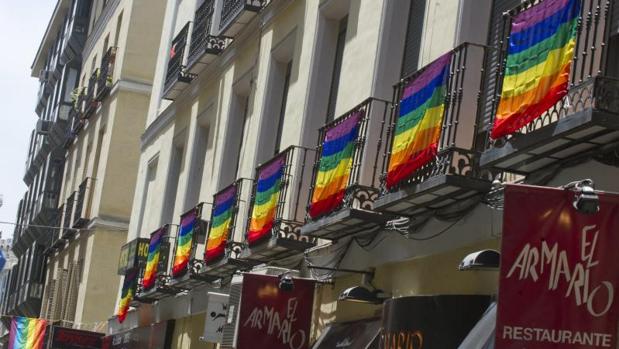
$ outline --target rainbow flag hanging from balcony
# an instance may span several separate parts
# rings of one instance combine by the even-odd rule
[[[192,251],[193,241],[197,219],[197,211],[195,208],[181,216],[181,220],[180,227],[176,244],[176,248],[174,262],[172,270],[172,277],[179,277],[184,275],[186,271]]]
[[[281,183],[284,174],[285,162],[285,156],[280,156],[261,169],[258,175],[254,202],[247,239],[250,246],[255,244],[267,236],[273,227],[280,195]]]
[[[47,321],[43,319],[20,317],[14,317],[11,323],[8,347],[10,349],[43,349],[44,341],[47,325]]]
[[[580,0],[546,0],[524,11],[513,18],[510,36],[500,102],[497,110],[491,137],[495,139],[511,134],[541,115],[564,97],[567,93],[572,60],[574,53],[580,9]]]
[[[427,66],[423,72],[409,82],[404,89],[400,103],[399,114],[394,135],[386,180],[387,188],[392,188],[412,175],[423,166],[435,158],[437,153],[445,109],[445,104],[452,52],[445,54]]]
[[[232,225],[233,218],[237,195],[237,187],[235,183],[214,196],[214,202],[211,225],[204,258],[207,263],[216,261],[224,256],[225,249]]]
[[[308,213],[311,218],[316,218],[332,212],[342,204],[352,169],[353,163],[353,156],[358,135],[359,124],[363,116],[363,111],[357,111],[350,114],[346,119],[327,130],[325,136],[322,146],[318,172],[316,176],[314,188]]]
[[[138,268],[134,268],[125,275],[122,288],[120,301],[118,307],[117,318],[120,324],[125,320],[131,303],[135,294],[137,283]]]
[[[159,264],[161,249],[162,239],[168,227],[165,226],[152,233],[150,238],[149,245],[148,255],[144,275],[142,281],[142,285],[145,290],[151,289],[155,284],[158,264]]]

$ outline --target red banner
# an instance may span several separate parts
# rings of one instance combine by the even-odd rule
[[[505,190],[505,201],[497,323],[496,347],[501,349],[542,348],[616,348],[619,310],[614,298],[619,285],[619,264],[616,249],[619,244],[619,194],[599,193],[600,209],[598,213],[589,215],[577,211],[572,204],[576,193],[568,190],[516,185],[508,185]]]
[[[239,320],[238,342],[237,349],[253,349],[258,348],[281,349],[308,349],[314,292],[314,280],[294,279],[294,288],[289,291],[278,288],[279,281],[277,277],[273,276],[250,274],[244,274],[243,281]]]

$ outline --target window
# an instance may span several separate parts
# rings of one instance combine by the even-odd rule
[[[195,131],[191,162],[185,199],[185,203],[183,211],[185,211],[198,204],[204,173],[204,168],[208,143],[208,134],[209,130],[208,126],[201,121],[204,117],[198,119]]]
[[[281,141],[283,130],[283,126],[284,122],[289,90],[290,80],[292,65],[292,60],[286,66],[286,71],[284,79],[282,95],[281,100],[281,104],[279,116],[277,124],[277,129],[276,133],[274,154],[276,154],[280,151],[281,145]]]
[[[150,161],[147,165],[146,175],[140,204],[137,227],[137,236],[143,236],[146,234],[142,234],[143,225],[143,221],[146,214],[147,203],[150,201],[150,195],[153,191],[155,182],[158,162],[158,158],[156,157]]]
[[[241,105],[243,109],[242,115],[241,132],[238,142],[238,150],[236,159],[235,178],[240,177],[239,170],[245,142],[243,142],[245,136],[247,124],[248,109],[249,103],[249,97],[242,97]]]
[[[174,211],[177,194],[179,180],[182,167],[184,149],[182,144],[178,144],[178,140],[176,138],[172,147],[165,190],[163,202],[163,206],[160,224],[172,223]]]
[[[347,29],[348,16],[347,16],[340,20],[339,25],[334,59],[329,97],[327,109],[327,117],[326,122],[328,123],[334,119],[335,108],[337,100],[342,63],[344,49]]]
[[[118,41],[119,43],[119,39],[122,22],[123,16],[123,12],[121,12],[118,17],[117,22],[115,36],[114,42],[114,46],[117,47],[119,46]]]
[[[402,77],[407,76],[417,70],[418,66],[422,35],[423,30],[425,9],[427,0],[417,0],[412,2],[409,13],[408,27],[407,28],[404,57],[402,64]]]

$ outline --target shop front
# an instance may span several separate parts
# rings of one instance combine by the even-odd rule
[[[101,349],[104,336],[104,333],[93,332],[55,326],[51,326],[51,342],[49,348],[52,349]]]
[[[171,346],[172,334],[174,330],[174,320],[169,320],[151,324],[152,325],[140,327],[123,331],[109,336],[103,337],[101,349],[131,349],[154,348],[170,348]]]

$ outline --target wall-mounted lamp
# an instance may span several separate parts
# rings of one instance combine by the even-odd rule
[[[599,212],[599,198],[595,191],[594,184],[593,180],[589,179],[584,179],[584,180],[572,182],[567,184],[563,186],[563,189],[571,189],[575,191],[575,195],[573,203],[573,207],[579,211],[585,214],[593,214]]]
[[[489,270],[487,271],[497,270],[499,267],[500,258],[500,254],[497,250],[487,249],[468,254],[460,263],[457,269],[461,271],[480,270]]]
[[[309,269],[325,270],[329,271],[350,273],[357,274],[362,274],[362,280],[361,285],[351,287],[345,290],[339,295],[338,300],[358,303],[371,304],[380,304],[392,296],[373,286],[371,282],[374,276],[374,270],[364,270],[342,269],[324,267],[314,266],[308,266]]]
[[[293,279],[290,275],[289,272],[282,273],[284,274],[279,275],[278,280],[279,278],[278,288],[284,292],[292,292],[294,289],[294,283]]]

